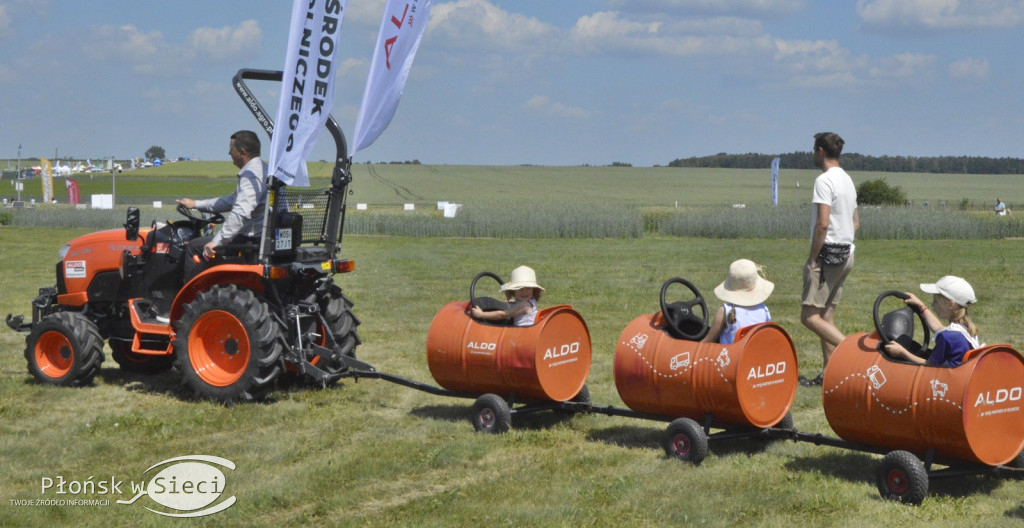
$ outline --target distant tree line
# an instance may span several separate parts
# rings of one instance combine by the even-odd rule
[[[840,157],[840,162],[844,169],[852,171],[933,173],[966,174],[1024,174],[1024,158],[996,158],[969,156],[914,157],[910,156],[867,156],[855,153],[845,154]],[[735,168],[768,168],[775,157],[780,157],[780,167],[791,169],[814,169],[812,153],[808,152],[795,152],[776,155],[751,153],[743,154],[729,154],[723,153],[707,156],[676,159],[669,163],[669,167]]]

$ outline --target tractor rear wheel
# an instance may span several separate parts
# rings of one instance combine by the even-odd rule
[[[45,317],[33,327],[26,339],[25,357],[28,363],[28,370],[37,379],[45,383],[62,386],[77,386],[90,384],[98,372],[104,358],[102,350],[103,342],[96,325],[86,316],[76,312],[56,312]]]
[[[286,347],[280,322],[271,314],[266,302],[247,289],[232,284],[212,287],[209,291],[200,292],[192,302],[184,306],[184,315],[176,322],[175,365],[182,374],[184,383],[200,398],[224,402],[260,400],[273,386],[275,379],[282,373],[281,356]]]
[[[356,330],[360,322],[351,311],[353,303],[343,295],[342,290],[336,284],[331,284],[327,292],[318,299],[320,309],[337,343],[342,354],[354,358],[356,357],[355,350],[361,341]]]
[[[136,353],[131,350],[132,344],[126,341],[113,339],[109,339],[108,344],[112,352],[111,356],[123,371],[145,374],[157,374],[165,372],[173,367],[173,357],[169,355],[153,355]]]

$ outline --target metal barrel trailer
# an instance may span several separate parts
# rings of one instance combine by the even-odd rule
[[[484,271],[474,277],[470,287],[470,301],[451,301],[438,311],[429,327],[426,344],[428,368],[440,388],[374,370],[353,369],[345,374],[350,377],[382,379],[436,395],[476,399],[470,417],[476,430],[489,433],[501,433],[509,430],[512,416],[550,410],[580,410],[569,403],[589,405],[589,391],[586,384],[591,362],[591,342],[588,328],[582,317],[569,306],[560,305],[538,310],[534,326],[514,327],[510,321],[489,322],[475,319],[470,314],[471,306],[479,306],[486,311],[499,309],[508,303],[493,298],[476,296],[476,285],[481,278],[492,278],[501,284],[502,280],[496,274]]]
[[[875,332],[850,335],[836,348],[824,372],[822,400],[828,424],[840,438],[794,433],[792,439],[885,455],[876,473],[876,484],[883,498],[919,505],[928,493],[929,480],[982,474],[1021,477],[1020,453],[1024,443],[1024,393],[1024,359],[1019,352],[1006,345],[987,346],[966,352],[962,365],[951,368],[918,365],[891,359],[881,350],[885,343],[896,341],[925,358],[928,349],[913,340],[915,315],[924,327],[924,344],[929,343],[929,330],[921,314],[907,307],[879,316],[879,306],[886,297],[907,298],[904,293],[889,291],[877,297],[873,312]],[[946,465],[946,469],[933,469],[934,464]]]
[[[681,278],[672,278],[662,286],[660,298],[661,312],[637,316],[621,333],[614,356],[614,377],[619,396],[630,409],[577,404],[578,411],[670,422],[663,445],[668,456],[699,464],[707,454],[709,441],[756,437],[788,437],[794,425],[790,411],[798,384],[796,351],[788,334],[777,324],[769,322],[742,328],[733,344],[701,343],[708,330],[708,312],[705,300],[693,284]],[[674,283],[688,287],[695,297],[689,301],[666,302],[667,291]],[[724,429],[712,435],[711,428]]]

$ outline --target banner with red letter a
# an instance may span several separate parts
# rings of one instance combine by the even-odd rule
[[[428,22],[431,0],[388,0],[386,4],[355,128],[352,154],[371,145],[392,120],[424,31]]]
[[[335,61],[341,27],[348,0],[294,0],[286,58],[279,102],[268,160],[269,171],[279,180],[289,185],[308,186],[309,180],[305,162],[313,148],[333,106],[335,87]]]

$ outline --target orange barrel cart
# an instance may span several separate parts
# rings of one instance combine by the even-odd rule
[[[535,325],[515,328],[510,320],[496,322],[477,320],[470,315],[471,306],[478,306],[487,311],[503,309],[508,303],[496,299],[476,296],[476,284],[482,278],[492,278],[502,284],[502,280],[492,272],[480,272],[471,282],[469,302],[453,301],[441,308],[432,321],[427,337],[427,364],[439,388],[375,372],[358,372],[354,376],[379,378],[438,395],[475,398],[470,420],[478,431],[497,433],[508,431],[512,414],[524,414],[546,410],[580,410],[567,407],[571,403],[588,405],[590,400],[586,383],[591,361],[591,342],[588,328],[582,317],[569,306],[560,305],[538,310]]]
[[[927,494],[929,478],[964,476],[989,472],[1021,475],[1018,464],[1018,456],[1024,445],[1024,360],[1019,352],[1006,345],[987,346],[967,352],[961,365],[951,368],[919,365],[891,359],[881,350],[885,343],[896,341],[925,358],[930,333],[921,315],[907,306],[879,318],[879,306],[886,297],[907,298],[904,293],[888,291],[877,298],[873,313],[876,332],[851,335],[836,348],[825,370],[823,382],[823,406],[829,425],[843,441],[811,438],[817,443],[886,454],[875,478],[882,497],[914,504],[920,503]],[[913,341],[915,314],[924,327],[924,346]],[[935,462],[950,466],[943,470],[931,470]]]
[[[622,332],[615,351],[614,376],[619,395],[630,410],[593,407],[594,412],[669,421],[664,447],[669,456],[699,464],[707,454],[708,440],[762,435],[770,429],[793,429],[791,408],[798,383],[796,353],[789,335],[778,325],[770,322],[742,328],[733,344],[701,343],[708,330],[708,312],[705,300],[691,283],[681,278],[672,278],[663,285],[660,298],[661,312],[638,316]],[[669,303],[665,300],[667,291],[672,284],[683,284],[694,294],[694,300]],[[726,431],[709,436],[711,427],[722,428]]]

